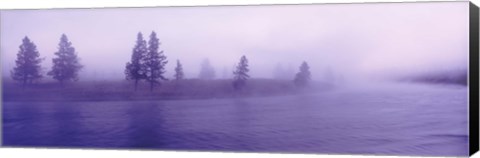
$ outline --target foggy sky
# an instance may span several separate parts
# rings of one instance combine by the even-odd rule
[[[105,77],[123,79],[124,64],[129,61],[135,42],[137,33],[142,32],[147,40],[151,32],[155,31],[161,43],[160,47],[170,61],[167,65],[167,77],[172,78],[176,59],[181,61],[187,78],[198,77],[201,62],[207,58],[215,68],[217,77],[221,77],[225,70],[230,76],[234,66],[243,54],[248,58],[252,77],[257,78],[271,78],[276,65],[281,64],[286,68],[291,66],[296,72],[302,61],[307,61],[311,68],[313,79],[319,79],[328,67],[347,78],[366,77],[458,69],[466,69],[468,60],[468,2],[438,2],[436,3],[396,3],[350,4],[296,5],[261,6],[184,7],[132,8],[88,9],[20,10],[2,10],[0,14],[0,37],[2,74],[7,77],[13,66],[22,39],[27,36],[36,44],[41,56],[46,58],[42,65],[44,73],[50,70],[53,54],[57,49],[61,34],[65,33],[76,49],[84,67],[80,75],[80,79]]]

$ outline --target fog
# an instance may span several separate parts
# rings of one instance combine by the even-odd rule
[[[296,5],[256,6],[186,7],[83,9],[19,10],[2,10],[0,16],[0,35],[2,75],[9,77],[23,37],[27,36],[36,44],[41,56],[46,58],[42,65],[44,74],[50,70],[53,54],[56,50],[61,34],[65,33],[76,49],[84,67],[80,74],[80,80],[99,79],[124,79],[125,64],[129,61],[135,42],[137,33],[142,32],[147,40],[150,33],[155,30],[161,42],[160,49],[163,50],[169,61],[166,69],[168,78],[172,78],[176,59],[181,60],[186,78],[198,78],[202,61],[208,59],[215,70],[217,78],[230,78],[234,67],[243,54],[249,59],[250,76],[254,78],[269,78],[277,76],[278,67],[296,72],[303,61],[307,61],[311,68],[313,80],[323,80],[326,74],[333,73],[347,80],[388,78],[394,76],[431,72],[459,70],[466,70],[468,59],[468,2],[445,2],[441,3],[398,3],[351,4]]]
[[[468,55],[468,1],[462,2],[349,4],[253,6],[128,8],[106,9],[7,10],[0,13],[0,46],[2,79],[11,78],[10,72],[15,65],[15,58],[24,37],[27,36],[36,44],[42,58],[43,75],[51,69],[53,55],[57,48],[61,35],[65,33],[75,48],[84,66],[79,75],[79,83],[65,85],[54,82],[46,74],[41,84],[21,85],[3,79],[2,86],[3,145],[15,147],[33,146],[45,147],[184,150],[207,151],[271,152],[441,156],[464,156],[468,154],[468,92],[466,87]],[[186,78],[200,78],[206,80],[178,80],[156,84],[131,84],[125,81],[124,71],[140,31],[147,39],[154,30],[161,43],[160,48],[168,58],[166,77],[172,79],[177,60],[181,61]],[[245,83],[243,72],[234,80],[208,80],[214,78],[232,78],[233,69],[244,54],[248,60],[251,79]],[[307,61],[314,81],[310,85],[305,63],[299,78],[293,79],[303,61]],[[420,81],[420,84],[402,81]],[[441,86],[423,83],[446,84]],[[446,86],[451,83],[463,86]]]

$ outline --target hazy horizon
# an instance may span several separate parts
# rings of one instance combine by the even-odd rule
[[[57,48],[61,33],[65,33],[76,49],[81,62],[84,66],[80,73],[80,80],[104,78],[117,79],[124,79],[125,63],[129,61],[138,31],[142,32],[146,41],[152,31],[156,32],[161,42],[160,49],[164,51],[168,61],[166,77],[172,78],[176,59],[181,61],[187,78],[197,78],[203,59],[208,59],[215,69],[217,78],[231,77],[233,69],[242,55],[246,55],[249,61],[252,78],[272,78],[275,70],[280,64],[285,69],[292,69],[296,73],[302,61],[307,61],[311,68],[313,80],[322,80],[327,69],[331,69],[335,74],[350,78],[363,78],[397,76],[428,72],[466,70],[468,59],[468,2],[454,2],[432,3],[386,3],[352,4],[290,5],[185,7],[76,9],[24,10],[2,10],[0,16],[0,46],[3,77],[10,76],[21,40],[27,35],[36,45],[41,57],[46,57],[42,64],[44,74],[50,70],[52,57]]]

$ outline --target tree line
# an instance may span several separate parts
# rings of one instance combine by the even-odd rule
[[[136,92],[139,82],[143,80],[149,83],[150,91],[152,91],[156,85],[161,86],[162,82],[169,81],[165,75],[168,62],[167,57],[164,52],[160,48],[160,42],[156,33],[152,31],[147,42],[144,38],[142,32],[138,32],[136,41],[132,51],[131,58],[126,64],[124,73],[127,80],[134,82],[134,89]],[[43,77],[41,69],[41,62],[45,59],[40,57],[40,54],[35,45],[27,36],[23,38],[22,43],[19,48],[15,62],[15,67],[10,71],[12,79],[21,83],[24,87]],[[55,57],[52,60],[52,65],[51,70],[47,72],[47,75],[58,81],[62,86],[64,82],[73,81],[78,81],[79,78],[78,73],[84,66],[80,63],[75,49],[65,34],[61,34],[58,50],[54,53]],[[235,90],[240,90],[245,87],[250,76],[248,73],[250,71],[247,57],[243,55],[233,71],[233,78],[232,85]],[[299,72],[295,74],[293,81],[296,86],[301,87],[307,86],[311,79],[311,75],[308,64],[304,61],[299,68]],[[208,60],[206,60],[202,63],[202,67],[199,78],[204,79],[212,79],[215,74]],[[185,78],[182,65],[179,59],[177,59],[173,79],[177,82]]]
[[[37,49],[35,44],[27,36],[23,38],[22,43],[19,47],[19,52],[17,53],[17,57],[15,61],[15,67],[10,71],[12,79],[16,81],[21,82],[23,86],[34,83],[32,82],[43,77],[40,64],[45,59],[40,57],[40,55]],[[62,34],[58,46],[58,51],[54,52],[55,57],[52,60],[52,64],[51,70],[47,72],[47,75],[58,81],[62,84],[67,81],[78,81],[78,73],[80,69],[84,66],[80,64],[75,49],[70,42],[65,34]]]

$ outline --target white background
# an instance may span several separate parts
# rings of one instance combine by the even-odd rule
[[[131,157],[140,158],[177,157],[214,158],[258,158],[262,157],[277,158],[339,158],[356,157],[360,158],[377,157],[390,157],[394,158],[400,156],[378,156],[324,155],[300,154],[286,154],[232,153],[208,152],[190,152],[160,151],[104,150],[70,149],[50,149],[28,148],[0,148],[0,158],[21,158],[25,157],[32,158],[42,157],[55,158],[57,157],[62,158],[66,157],[79,158],[133,158]],[[80,8],[103,7],[133,7],[156,6],[181,6],[204,5],[234,5],[257,4],[282,4],[315,3],[341,3],[364,2],[400,2],[399,0],[346,0],[338,1],[332,0],[201,0],[165,0],[161,1],[151,0],[0,0],[0,9],[4,9],[59,8]],[[478,6],[480,5],[480,0],[470,0]],[[472,158],[480,158],[480,154],[478,153]],[[404,0],[402,2],[412,1],[414,0]],[[426,0],[415,0],[418,1],[428,1]],[[444,0],[433,0],[436,1],[446,1]]]

